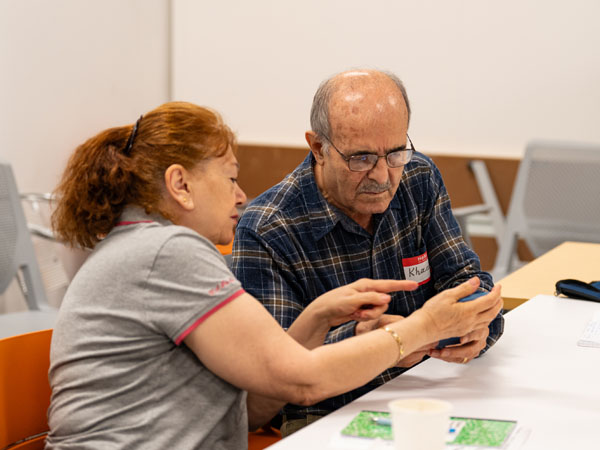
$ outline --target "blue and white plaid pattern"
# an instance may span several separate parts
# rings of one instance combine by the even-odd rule
[[[420,255],[427,251],[432,279],[413,292],[394,292],[387,313],[407,316],[421,306],[436,293],[456,285],[475,275],[480,277],[483,288],[490,290],[493,284],[490,274],[481,271],[478,257],[463,241],[459,227],[451,211],[450,201],[438,169],[428,157],[416,151],[410,163],[406,165],[398,191],[386,212],[374,216],[374,235],[369,233],[324,199],[315,182],[312,166],[315,160],[310,153],[302,163],[281,182],[258,197],[248,206],[238,225],[234,242],[232,270],[246,291],[259,299],[285,330],[312,300],[330,290],[362,278],[385,279],[405,279],[401,259]],[[327,414],[402,373],[405,369],[394,368],[385,371],[365,386],[345,394],[325,400],[311,407],[287,405],[283,412],[288,415]],[[355,322],[348,322],[330,331],[325,343],[337,342],[354,335]],[[503,318],[500,314],[491,324],[486,349],[493,345],[503,332]],[[417,244],[417,227],[421,227],[422,245]]]

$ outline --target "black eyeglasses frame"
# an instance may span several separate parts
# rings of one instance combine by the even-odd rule
[[[370,153],[352,155],[348,156],[343,153],[339,150],[328,136],[322,135],[325,140],[327,140],[336,151],[346,162],[350,171],[357,172],[366,172],[372,170],[377,164],[380,158],[385,158],[387,166],[390,168],[398,168],[408,164],[412,158],[412,156],[416,150],[408,134],[407,133],[407,138],[412,148],[407,148],[399,150],[393,150],[384,155],[378,155]],[[390,155],[398,154],[400,152],[410,152],[407,161],[397,166],[391,165],[389,159]],[[372,163],[371,168],[356,170],[351,167],[351,161],[361,161],[361,157],[363,161],[366,156]]]

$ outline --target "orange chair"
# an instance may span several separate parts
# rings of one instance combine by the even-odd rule
[[[14,450],[35,450],[44,448],[45,438],[48,431],[47,414],[51,392],[48,380],[49,358],[52,330],[48,329],[9,337],[0,340],[0,448]]]
[[[224,245],[215,245],[223,256],[226,262],[228,267],[231,267],[232,256],[232,252],[233,240],[228,244]]]
[[[228,255],[232,253],[232,251],[233,239],[229,244],[223,245],[216,245],[216,246],[222,255]]]
[[[282,439],[281,433],[277,430],[268,426],[265,426],[256,431],[248,433],[248,450],[261,450],[269,446]]]

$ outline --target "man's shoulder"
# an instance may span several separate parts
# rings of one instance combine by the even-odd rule
[[[419,152],[415,152],[410,162],[405,167],[403,177],[406,180],[404,184],[408,187],[417,187],[422,188],[423,183],[428,185],[432,183],[436,185],[443,183],[439,169],[431,158]]]
[[[422,173],[423,172],[430,172],[433,170],[437,170],[437,167],[432,159],[426,155],[417,151],[415,151],[411,160],[406,166],[404,171],[414,171]]]

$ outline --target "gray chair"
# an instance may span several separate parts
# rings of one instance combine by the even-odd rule
[[[477,215],[483,215],[487,217],[493,231],[493,236],[499,246],[500,239],[504,233],[505,225],[505,220],[492,183],[484,161],[480,160],[470,160],[469,167],[473,173],[481,196],[483,200],[483,204],[471,205],[463,207],[453,208],[453,213],[461,229],[465,241],[471,248],[472,246],[468,222]]]
[[[45,209],[49,211],[49,206],[54,199],[53,195],[49,193],[21,193],[20,196],[21,200],[30,206],[31,210],[39,216],[41,216],[42,203],[45,207]],[[53,232],[49,228],[37,223],[28,222],[28,228],[31,234],[31,235],[53,242],[57,242]],[[27,219],[27,214],[25,213],[26,221]]]
[[[0,293],[4,292],[16,277],[25,298],[29,310],[53,310],[48,304],[41,275],[34,251],[30,234],[21,203],[11,166],[0,159]]]
[[[515,252],[518,238],[524,239],[532,254],[537,257],[565,241],[595,242],[600,243],[600,145],[581,144],[568,142],[554,142],[534,141],[527,146],[524,157],[520,164],[512,195],[504,232],[492,272],[495,279],[500,279],[512,271],[519,262]],[[583,264],[600,262],[582,261]]]

